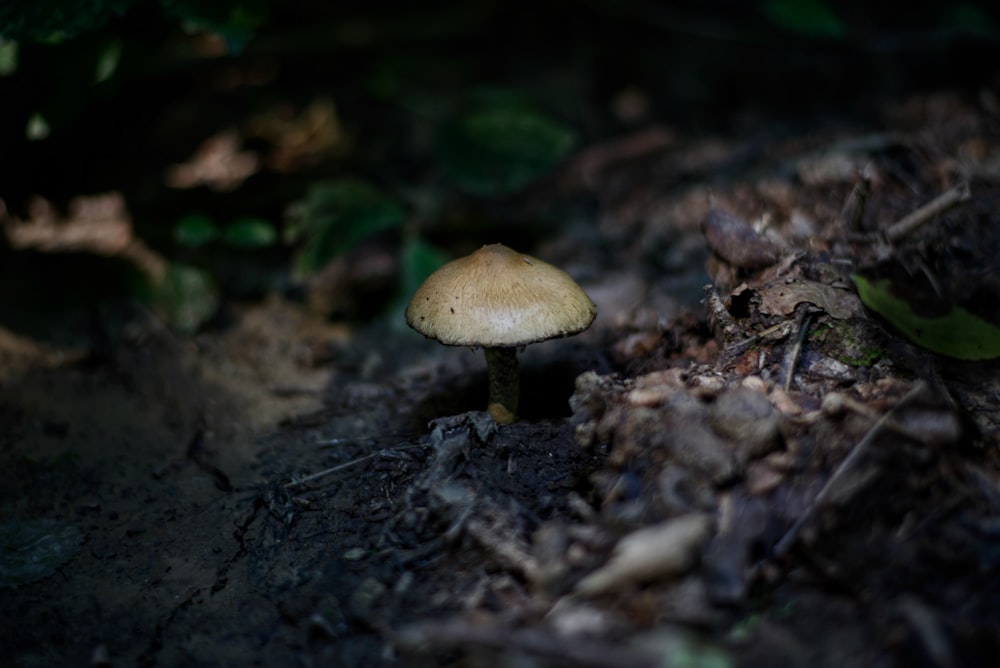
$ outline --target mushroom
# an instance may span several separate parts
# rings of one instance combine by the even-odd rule
[[[499,424],[510,424],[516,419],[519,396],[517,349],[531,343],[576,334],[588,328],[596,316],[596,307],[583,290],[564,272],[536,258],[519,253],[501,244],[485,245],[472,254],[448,263],[429,276],[415,292],[406,310],[407,324],[423,335],[448,345],[484,348],[488,368],[489,384],[488,412]]]

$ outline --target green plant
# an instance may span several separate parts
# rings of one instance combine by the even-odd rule
[[[481,91],[472,96],[466,105],[439,128],[434,154],[435,161],[445,179],[460,190],[471,194],[493,196],[515,192],[551,170],[565,157],[576,141],[573,131],[543,114],[518,96],[505,91]]]
[[[984,320],[960,307],[951,305],[939,305],[931,310],[929,301],[925,299],[923,304],[901,296],[899,289],[887,280],[871,281],[857,274],[851,276],[864,305],[879,315],[912,342],[930,351],[958,359],[973,360],[989,359],[1000,357],[1000,327]]]

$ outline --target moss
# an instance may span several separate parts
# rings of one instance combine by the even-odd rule
[[[885,356],[885,351],[883,347],[863,340],[865,334],[848,320],[829,320],[818,323],[810,330],[809,341],[823,350],[825,354],[849,366],[857,368],[872,366]]]
[[[863,346],[858,351],[859,354],[854,356],[843,354],[836,357],[837,360],[852,367],[870,367],[879,361],[884,355],[884,349],[874,346]]]

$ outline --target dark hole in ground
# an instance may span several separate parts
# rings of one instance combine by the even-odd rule
[[[570,416],[569,398],[573,394],[576,377],[587,368],[574,359],[567,358],[541,363],[521,363],[521,380],[520,413],[523,418],[534,421],[544,419]]]
[[[752,295],[752,291],[746,290],[732,297],[729,307],[729,311],[732,316],[736,318],[747,318],[750,314],[750,299]]]
[[[519,414],[522,419],[535,421],[571,416],[569,398],[573,394],[576,377],[588,367],[574,358],[521,361],[520,400]],[[429,420],[471,411],[485,411],[488,398],[488,382],[484,361],[483,368],[466,376],[449,378],[440,386],[429,391],[413,410],[414,420],[417,425],[426,425]]]
[[[448,377],[436,387],[431,388],[413,409],[414,422],[422,428],[431,420],[438,418],[476,410],[485,410],[487,399],[487,377],[484,363],[482,370],[463,376]]]

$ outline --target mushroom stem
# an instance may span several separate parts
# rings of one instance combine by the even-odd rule
[[[510,424],[515,421],[517,415],[519,396],[519,372],[516,348],[510,347],[487,347],[484,349],[488,368],[489,384],[489,394],[488,413],[500,424]]]

